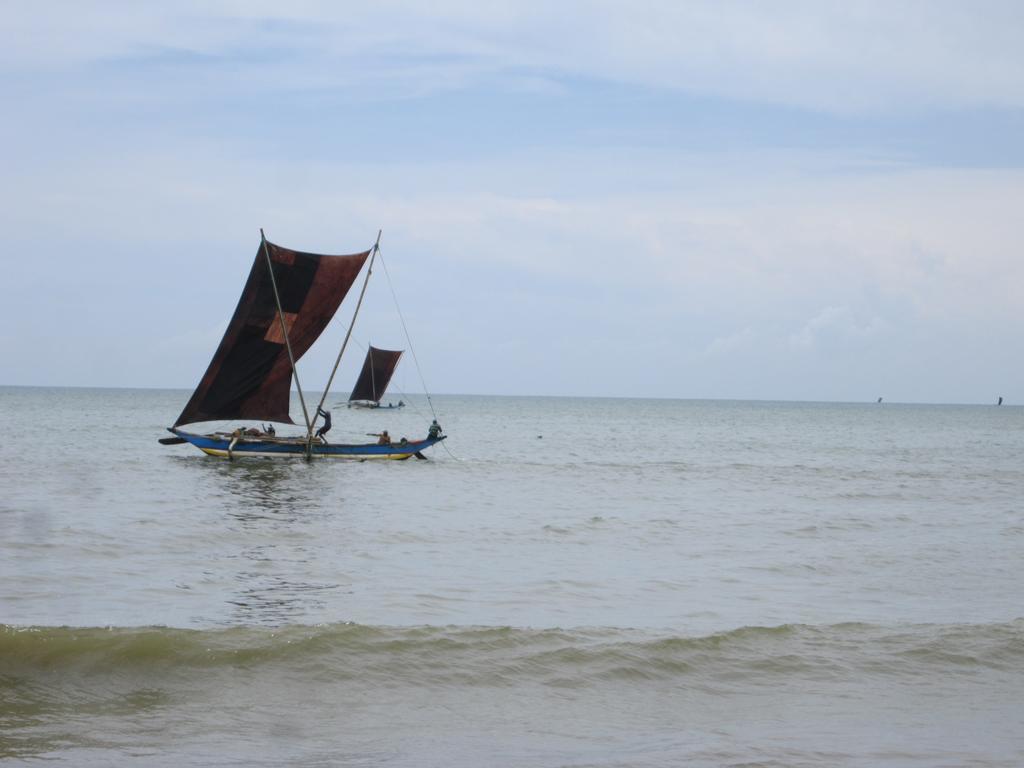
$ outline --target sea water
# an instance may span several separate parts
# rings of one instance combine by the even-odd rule
[[[0,758],[5,764],[275,766],[1021,766],[1024,751],[1024,408],[1008,407],[435,396],[397,411],[347,411],[340,397],[329,399],[337,442],[364,442],[373,431],[421,438],[435,412],[450,438],[423,461],[365,462],[209,458],[191,447],[157,444],[189,395],[182,391],[0,388]]]

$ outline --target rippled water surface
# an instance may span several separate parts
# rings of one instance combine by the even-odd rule
[[[436,396],[434,404],[450,438],[423,462],[219,461],[186,446],[163,447],[156,442],[187,398],[187,392],[0,388],[5,435],[0,444],[0,756],[30,764],[43,757],[72,765],[522,765],[1015,766],[1024,764],[1024,411],[1013,407],[768,403]],[[423,434],[432,414],[417,400],[399,413],[334,410],[334,440],[356,442],[381,429],[411,437]]]

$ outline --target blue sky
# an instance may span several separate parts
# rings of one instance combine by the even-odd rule
[[[361,4],[315,3],[54,3],[9,5],[0,28],[0,86],[5,102],[2,207],[6,287],[0,384],[191,387],[219,340],[255,253],[260,226],[280,244],[325,253],[367,248],[382,227],[384,252],[428,385],[436,392],[831,400],[957,402],[1024,401],[1021,212],[1024,201],[1024,11],[1017,3],[499,3]],[[355,338],[387,347],[405,346],[385,280],[376,280]],[[305,387],[324,381],[344,330],[340,319],[301,366]],[[419,381],[411,369],[398,382],[415,391]],[[361,355],[354,354],[341,378],[353,378]]]

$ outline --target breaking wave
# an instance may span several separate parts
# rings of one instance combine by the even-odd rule
[[[742,628],[698,637],[624,629],[527,629],[504,627],[379,627],[345,623],[277,628],[181,629],[159,627],[125,628],[15,627],[0,625],[0,689],[14,681],[54,675],[89,676],[211,674],[221,671],[287,668],[290,674],[318,679],[355,678],[400,684],[501,686],[529,682],[562,686],[584,686],[614,679],[620,683],[683,680],[775,684],[787,678],[906,675],[941,672],[962,674],[985,669],[1020,669],[1024,658],[1024,619],[999,624],[885,626],[851,623],[826,626],[790,625]]]

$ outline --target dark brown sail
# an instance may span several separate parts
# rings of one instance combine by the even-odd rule
[[[395,351],[380,349],[370,346],[361,372],[350,397],[349,401],[360,401],[379,402],[389,383],[403,351]]]
[[[237,307],[223,338],[206,372],[174,426],[210,420],[249,419],[293,423],[289,414],[290,392],[292,373],[262,242]],[[369,255],[369,251],[350,255],[321,255],[291,250],[266,242],[290,343],[296,361],[306,352],[331,320]]]

